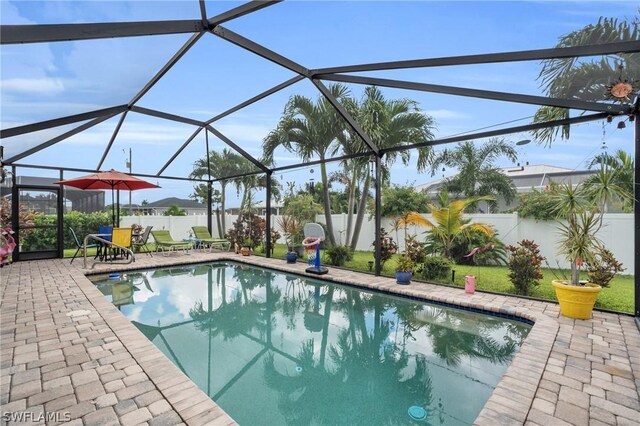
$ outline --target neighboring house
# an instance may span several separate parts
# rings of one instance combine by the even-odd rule
[[[53,214],[56,210],[56,204],[54,199],[44,192],[37,191],[37,188],[47,189],[47,187],[51,188],[62,189],[65,202],[64,212],[73,211],[78,211],[88,213],[105,210],[105,191],[101,190],[83,190],[69,186],[64,186],[53,184],[61,179],[54,178],[27,176],[18,176],[15,183],[19,186],[23,186],[20,201],[25,208],[32,209],[40,212]],[[12,176],[0,187],[0,196],[11,200],[12,196]]]
[[[157,201],[151,202],[145,205],[132,205],[133,215],[149,215],[153,216],[162,215],[173,205],[177,205],[181,209],[185,211],[187,215],[207,215],[207,208],[204,204],[188,199],[182,199],[174,197],[170,197]],[[128,210],[128,205],[121,205],[121,209]]]
[[[264,200],[253,205],[254,210],[258,215],[262,216],[266,215],[266,203]],[[284,206],[280,203],[273,200],[271,202],[271,215],[280,215],[283,207]],[[240,208],[238,207],[226,208],[227,214],[236,215],[240,214]]]
[[[534,189],[543,190],[549,187],[552,181],[559,184],[570,183],[575,186],[597,172],[594,170],[573,170],[566,168],[544,165],[526,165],[499,169],[505,174],[510,177],[518,193],[525,193],[530,192]],[[445,182],[446,178],[416,186],[416,190],[420,191],[424,191],[433,196],[437,195]],[[504,199],[498,199],[498,212],[509,210],[517,206],[520,201],[516,198],[508,205]],[[480,203],[479,210],[483,212],[489,212],[486,203]]]

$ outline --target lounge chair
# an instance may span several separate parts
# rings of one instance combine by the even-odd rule
[[[198,239],[203,247],[207,247],[212,248],[215,246],[219,246],[222,250],[228,251],[231,245],[231,243],[227,239],[213,238],[209,232],[207,226],[192,226],[193,231],[196,239]]]
[[[156,242],[157,251],[162,251],[165,256],[171,253],[172,251],[181,250],[188,254],[190,249],[192,248],[192,242],[178,241],[173,239],[168,230],[150,230],[151,234]]]
[[[154,226],[147,226],[144,231],[142,235],[137,239],[134,239],[132,242],[133,247],[137,247],[139,252],[146,251],[152,258],[152,255],[147,245],[148,240],[151,230]]]

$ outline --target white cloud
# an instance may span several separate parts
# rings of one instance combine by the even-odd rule
[[[215,126],[220,132],[235,142],[241,141],[250,142],[262,142],[263,138],[268,134],[271,129],[270,127],[262,125],[248,124],[220,124]]]
[[[447,109],[436,109],[434,110],[427,110],[423,111],[423,113],[432,117],[437,120],[454,119],[466,119],[470,118],[470,115],[456,111],[451,110]]]
[[[11,78],[9,79],[3,79],[1,84],[4,90],[15,92],[31,93],[43,95],[49,95],[58,93],[64,90],[65,85],[63,80],[58,78]]]

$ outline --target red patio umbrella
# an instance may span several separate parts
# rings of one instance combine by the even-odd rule
[[[111,189],[112,193],[112,200],[114,200],[114,190],[127,190],[131,191],[140,189],[159,188],[159,186],[124,173],[119,172],[112,169],[105,172],[99,172],[67,180],[56,182],[56,184],[72,186],[81,189]],[[115,227],[115,201],[112,205],[112,223]]]

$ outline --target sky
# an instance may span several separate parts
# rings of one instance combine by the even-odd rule
[[[597,21],[600,16],[630,19],[637,15],[639,3],[635,1],[450,1],[446,2],[426,1],[286,1],[223,24],[223,26],[309,68],[399,60],[548,48],[555,46],[558,37]],[[189,38],[189,34],[0,46],[0,120],[2,129],[127,103]],[[292,72],[207,33],[140,101],[137,105],[204,121],[294,76]],[[1,25],[110,22],[200,18],[198,0],[167,1],[0,1]],[[382,88],[387,99],[409,98],[417,101],[421,110],[434,118],[438,138],[494,127],[529,124],[537,107],[518,104]],[[131,147],[133,173],[156,174],[193,132],[196,127],[129,112],[102,168],[123,170]],[[539,61],[513,63],[370,72],[362,75],[542,96],[537,78],[541,65]],[[633,154],[633,126],[617,129],[618,119],[609,124],[597,122],[573,126],[569,141],[555,141],[550,148],[532,143],[518,148],[519,162],[582,169],[605,145],[609,153],[621,148]],[[319,93],[311,83],[304,80],[214,123],[214,127],[256,158],[261,156],[262,139],[275,127],[289,97],[297,93],[317,100]],[[24,164],[95,169],[119,120],[119,115],[20,161]],[[3,140],[5,159],[83,124],[79,123]],[[132,193],[134,204],[173,196],[185,198],[194,191],[191,183],[165,179],[154,179],[163,188]],[[206,154],[205,138],[201,132],[164,172],[170,176],[185,176],[191,171],[193,162]],[[404,185],[421,184],[456,172],[416,173],[414,154],[409,168],[398,162],[392,168],[391,182]],[[275,175],[283,183],[291,181],[301,184],[320,177],[317,166]],[[207,13],[210,17],[242,3],[226,1],[206,1]],[[278,166],[300,162],[294,155],[280,148],[274,156]],[[58,177],[57,172],[26,169],[23,174]],[[213,136],[209,137],[210,149],[219,151],[226,146]],[[348,83],[353,96],[360,98],[364,87]],[[525,133],[507,136],[513,142],[531,137]],[[228,206],[238,204],[235,191],[230,189]],[[65,178],[75,177],[83,173],[66,172]],[[505,159],[499,165],[505,167],[514,165]],[[258,194],[255,201],[263,200],[264,195]]]

